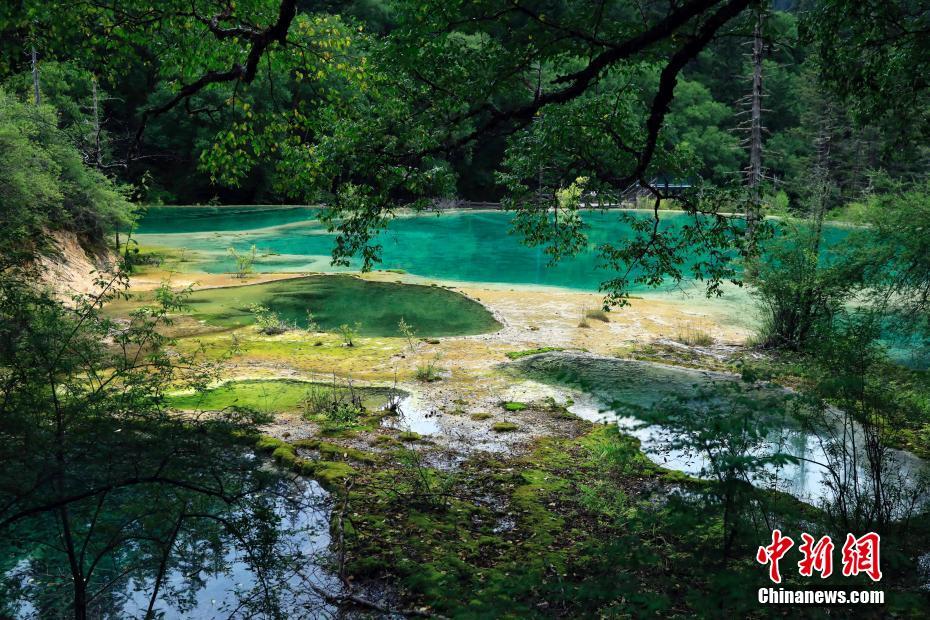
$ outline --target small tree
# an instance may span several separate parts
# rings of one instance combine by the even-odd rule
[[[416,334],[414,328],[406,322],[404,318],[401,317],[398,324],[398,329],[401,334],[406,340],[411,353],[416,353]]]
[[[247,252],[241,253],[232,246],[227,249],[227,254],[235,260],[235,277],[239,279],[244,279],[254,272],[254,265],[257,255],[257,247],[253,244]]]
[[[825,504],[826,511],[839,529],[885,531],[896,519],[905,522],[922,505],[926,496],[925,480],[905,467],[893,447],[906,420],[926,416],[923,398],[913,399],[905,387],[889,379],[890,363],[879,341],[881,314],[862,310],[856,315],[837,322],[829,333],[820,338],[810,373],[812,386],[809,395],[812,405],[801,420],[812,436],[818,437],[825,460],[826,477],[825,484],[829,491]]]
[[[306,322],[305,331],[309,333],[315,333],[320,331],[320,327],[311,309],[307,308],[306,311]]]
[[[755,383],[749,376],[743,381],[720,381],[700,389],[694,393],[661,403],[655,412],[664,424],[673,429],[665,447],[671,452],[679,452],[701,464],[697,474],[708,481],[707,497],[720,508],[722,521],[721,556],[725,565],[741,532],[753,521],[747,518],[751,511],[763,509],[763,496],[754,486],[767,478],[773,469],[794,460],[767,439],[772,431],[783,426],[787,417],[786,395]]]
[[[777,237],[768,244],[763,255],[747,267],[748,280],[754,287],[753,295],[757,298],[763,316],[759,334],[762,345],[793,350],[803,350],[820,327],[830,323],[853,293],[857,280],[841,263],[829,264],[819,256],[819,231],[797,224],[787,224]]]
[[[353,347],[355,343],[355,339],[358,337],[361,325],[358,321],[352,325],[346,324],[340,325],[338,329],[345,346],[349,347]]]

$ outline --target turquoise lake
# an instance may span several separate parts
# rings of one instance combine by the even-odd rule
[[[511,231],[512,213],[499,211],[468,211],[398,216],[376,240],[383,247],[381,269],[397,269],[422,277],[452,281],[564,287],[580,290],[597,291],[600,283],[613,275],[603,268],[596,249],[603,242],[617,243],[633,234],[618,212],[586,212],[583,217],[588,224],[588,249],[553,266],[541,248],[526,247]],[[233,270],[233,261],[225,254],[229,246],[246,251],[253,243],[261,254],[254,269],[265,272],[343,271],[330,265],[334,238],[316,218],[317,210],[309,207],[150,207],[135,236],[142,244],[186,249],[196,253],[195,269],[215,274]],[[679,212],[662,213],[663,227],[673,230],[689,221],[689,217]],[[835,239],[845,235],[844,228],[829,229],[828,237]],[[635,285],[633,292],[644,292],[649,287]],[[665,284],[663,290],[673,289],[673,284]],[[693,255],[688,264],[700,258]]]

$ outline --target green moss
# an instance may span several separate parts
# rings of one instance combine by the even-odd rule
[[[362,463],[374,463],[378,459],[373,455],[356,448],[325,442],[320,442],[318,447],[321,457],[331,460],[350,460]]]
[[[398,439],[405,442],[413,442],[418,441],[422,438],[420,434],[412,431],[401,432],[398,436]]]
[[[498,433],[507,432],[511,432],[515,431],[519,429],[519,425],[512,422],[502,421],[500,422],[496,422],[491,426],[491,430]]]
[[[263,435],[258,438],[255,446],[257,450],[264,452],[272,452],[281,447],[289,445],[284,441],[267,435]]]
[[[356,485],[351,494],[354,527],[349,541],[349,571],[355,575],[382,575],[388,573],[399,580],[415,601],[428,606],[438,614],[470,618],[539,616],[538,602],[548,600],[560,590],[570,602],[575,591],[564,589],[564,577],[584,564],[572,565],[571,542],[587,533],[567,528],[568,520],[550,507],[563,495],[572,497],[572,486],[551,470],[566,459],[563,445],[554,443],[526,458],[540,468],[527,468],[523,460],[499,461],[489,456],[474,457],[453,477],[436,470],[378,470],[368,484]],[[455,490],[443,508],[426,508],[406,494],[410,478],[430,480],[433,489],[443,489],[441,480],[451,480],[470,492],[462,496]],[[486,503],[457,499],[475,494],[495,496],[503,508],[492,508]],[[516,519],[512,529],[500,529],[500,510]]]
[[[273,459],[280,464],[287,467],[293,467],[297,462],[298,458],[293,447],[287,444],[285,444],[275,449],[271,454]]]
[[[254,324],[255,318],[249,308],[254,304],[263,305],[276,314],[285,322],[306,329],[308,308],[322,331],[335,331],[340,325],[360,323],[360,336],[400,336],[397,325],[402,317],[421,336],[428,337],[475,334],[493,332],[501,327],[490,312],[479,303],[459,293],[439,287],[372,281],[346,275],[316,275],[251,285],[196,290],[187,300],[194,318],[219,327],[232,328]],[[136,304],[149,302],[152,294],[143,294]],[[124,306],[113,306],[123,311]]]
[[[317,460],[301,458],[297,454],[297,449],[319,450],[321,455],[331,458],[348,459],[363,463],[371,463],[377,460],[375,456],[356,449],[339,446],[313,439],[302,439],[291,443],[269,436],[260,436],[255,445],[257,450],[271,454],[276,463],[302,475],[312,477],[331,490],[336,489],[347,479],[356,475],[357,471],[346,462],[333,460]]]
[[[502,403],[503,408],[508,411],[521,411],[527,409],[528,405],[526,403],[514,401]]]
[[[324,487],[332,489],[343,483],[348,479],[356,475],[356,470],[345,462],[323,461],[316,461],[313,466],[313,477],[321,483]]]
[[[475,421],[481,421],[489,419],[493,417],[492,414],[485,412],[479,412],[471,415],[470,418]]]
[[[358,433],[357,428],[360,427],[367,430],[365,425],[353,424],[351,425],[347,424],[331,423],[327,421],[323,421],[323,426],[321,427],[320,434],[329,438],[350,438],[356,436]]]
[[[183,393],[168,395],[168,406],[182,410],[219,410],[235,407],[250,409],[261,412],[294,412],[303,410],[305,401],[310,391],[331,390],[332,386],[328,384],[284,379],[254,380],[231,381],[198,393]],[[354,390],[362,396],[362,404],[367,409],[375,410],[385,406],[390,389],[361,387]]]
[[[550,352],[558,351],[562,351],[565,349],[561,347],[542,347],[540,348],[517,351],[506,352],[505,354],[509,359],[514,360],[529,356]]]

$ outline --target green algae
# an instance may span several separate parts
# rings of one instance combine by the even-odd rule
[[[371,281],[347,275],[318,275],[240,286],[204,289],[193,292],[187,300],[188,312],[193,318],[219,328],[234,328],[254,324],[255,317],[250,308],[258,304],[277,314],[281,321],[299,328],[307,328],[308,310],[321,331],[333,331],[344,325],[357,325],[360,336],[381,336],[402,337],[397,325],[402,318],[421,337],[471,335],[496,331],[501,327],[491,313],[477,302],[459,293],[439,287]],[[148,296],[143,294],[138,300],[146,301]]]
[[[200,410],[215,411],[235,407],[269,413],[302,411],[309,392],[313,390],[332,390],[332,386],[328,384],[294,380],[276,379],[272,380],[251,380],[233,381],[196,393],[183,393],[169,395],[167,399],[169,406],[181,410]],[[366,410],[376,411],[386,404],[391,392],[390,388],[362,387],[353,389],[362,396],[362,403]]]
[[[563,351],[565,348],[548,346],[533,349],[507,352],[505,354],[510,360],[516,360],[521,358],[544,353]]]

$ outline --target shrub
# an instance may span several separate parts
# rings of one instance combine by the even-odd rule
[[[355,341],[358,337],[361,325],[358,321],[352,325],[346,324],[340,325],[338,329],[339,333],[343,340],[344,345],[348,347],[352,347],[355,345]]]
[[[438,363],[442,356],[438,353],[431,358],[425,361],[424,363],[418,364],[415,370],[415,378],[420,381],[429,382],[439,381],[441,378]]]
[[[265,306],[258,304],[253,304],[248,308],[254,317],[260,333],[267,335],[277,335],[296,328],[296,326],[288,323],[280,318],[276,312]]]
[[[341,425],[355,423],[365,410],[360,394],[354,390],[351,381],[345,386],[337,385],[335,378],[332,386],[312,385],[308,388],[303,402],[305,417],[317,415],[324,415],[328,421]]]
[[[762,321],[758,340],[762,345],[795,350],[805,349],[813,335],[821,328],[829,325],[851,295],[855,279],[849,276],[841,265],[821,264],[819,233],[809,227],[787,224],[780,235],[770,243],[762,256],[751,264],[747,270],[748,281],[755,287],[753,292],[762,311]]]
[[[227,248],[227,254],[234,259],[235,265],[235,277],[239,279],[244,279],[254,271],[254,265],[257,254],[257,247],[253,244],[247,252],[241,253],[233,247]]]
[[[586,319],[591,319],[601,321],[606,323],[610,322],[610,320],[607,311],[601,308],[597,308],[595,309],[591,309],[586,311],[584,315]]]

